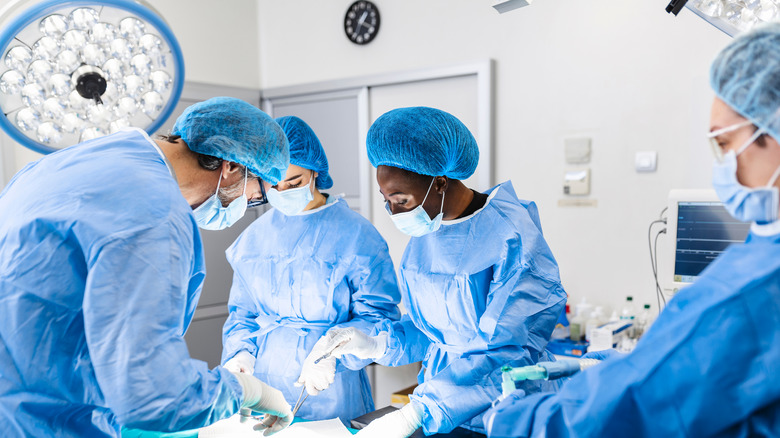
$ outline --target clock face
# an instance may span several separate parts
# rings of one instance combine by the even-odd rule
[[[350,5],[346,13],[344,21],[344,29],[347,36],[353,43],[360,44],[366,44],[374,39],[378,31],[380,23],[380,17],[378,9],[371,1],[359,0]]]

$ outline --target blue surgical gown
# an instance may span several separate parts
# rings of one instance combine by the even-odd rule
[[[485,207],[465,218],[445,222],[437,232],[411,239],[404,253],[400,268],[399,283],[408,312],[400,322],[383,324],[375,328],[374,333],[385,331],[390,333],[386,356],[376,361],[385,365],[396,366],[422,360],[423,370],[418,378],[420,383],[409,398],[423,407],[423,429],[426,434],[449,432],[459,425],[477,431],[483,431],[481,415],[501,393],[501,365],[523,366],[554,358],[545,348],[559,316],[565,305],[566,295],[561,285],[556,261],[543,236],[535,203],[518,200],[510,181],[492,188]],[[520,387],[530,392],[556,388],[557,383],[525,381]]]
[[[221,367],[209,371],[205,363],[190,358],[183,336],[195,310],[205,273],[201,240],[189,207],[154,142],[141,130],[128,130],[48,154],[18,172],[0,196],[0,432],[3,437],[85,437],[118,436],[120,425],[146,430],[169,431],[198,428],[237,412],[243,392],[237,380]]]
[[[326,206],[289,217],[273,208],[250,225],[225,253],[235,272],[229,300],[229,316],[223,331],[223,364],[243,349],[256,357],[254,375],[280,389],[289,403],[294,404],[302,389],[294,385],[300,374],[303,362],[319,338],[331,327],[355,327],[368,333],[376,323],[399,320],[400,293],[386,242],[368,221],[350,209],[345,201],[332,198]],[[335,380],[328,389],[308,398],[296,416],[310,421],[338,417],[345,422],[374,410],[370,387],[363,367],[371,362],[354,360],[337,361]]]
[[[641,339],[632,353],[624,357],[612,359],[575,376],[556,394],[536,394],[523,398],[514,394],[486,414],[485,421],[492,438],[553,436],[567,437],[780,437],[780,375],[777,371],[780,363],[780,234],[763,237],[751,234],[746,243],[732,246],[705,270],[697,281],[677,294]]]

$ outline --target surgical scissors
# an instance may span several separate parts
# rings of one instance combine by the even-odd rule
[[[302,389],[301,393],[292,411],[293,417],[295,417],[295,416],[305,400],[307,399],[309,394],[307,393],[306,392],[305,385]]]
[[[240,417],[240,422],[243,423],[247,422],[250,418],[261,422],[258,424],[254,427],[255,430],[264,429],[270,427],[270,425],[263,423],[264,417],[252,415],[251,409],[247,408],[241,408],[239,412]],[[292,410],[292,413],[293,419],[304,402],[308,397],[308,394],[305,390],[304,386],[295,405]]]

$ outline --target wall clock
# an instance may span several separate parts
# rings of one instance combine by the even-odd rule
[[[351,4],[347,10],[344,20],[344,28],[346,35],[353,43],[361,45],[371,42],[376,36],[378,32],[380,23],[380,16],[379,11],[375,4],[369,1],[359,0]]]

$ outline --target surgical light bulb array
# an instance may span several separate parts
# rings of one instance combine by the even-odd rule
[[[174,78],[179,72],[170,46],[155,26],[124,9],[97,4],[63,8],[35,19],[19,32],[5,49],[0,64],[0,107],[10,123],[28,138],[52,149],[57,149],[114,132],[129,126],[145,128],[159,117],[171,98],[177,98],[181,85]]]
[[[780,0],[689,0],[686,6],[703,16],[725,32],[733,36],[738,33],[746,31],[760,23],[780,20]]]

